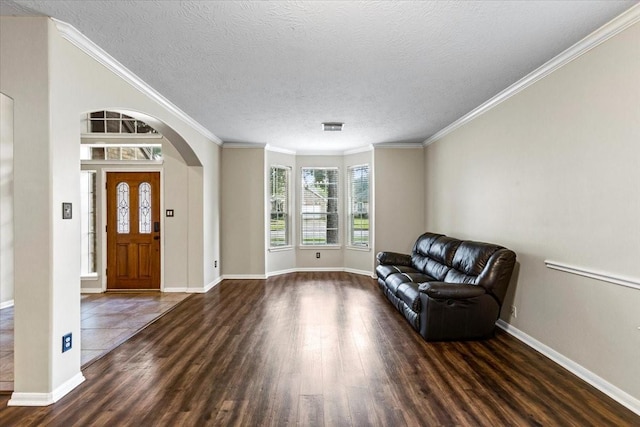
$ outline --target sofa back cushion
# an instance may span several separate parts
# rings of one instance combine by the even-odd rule
[[[495,296],[501,303],[509,281],[515,260],[515,253],[495,244],[470,241],[463,241],[440,234],[426,233],[418,237],[411,254],[413,267],[434,278],[438,281],[454,283],[463,283],[483,286],[489,292]]]

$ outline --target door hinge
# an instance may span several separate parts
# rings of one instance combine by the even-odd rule
[[[108,226],[106,224],[105,226],[105,232],[107,232],[107,230]]]

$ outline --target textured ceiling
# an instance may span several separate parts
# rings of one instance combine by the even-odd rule
[[[515,82],[636,3],[632,1],[478,1],[286,2],[140,1],[2,1],[0,11],[4,15],[45,14],[69,23],[223,141],[261,143],[296,151],[348,150],[376,143],[421,142]],[[322,121],[346,122],[344,132],[322,133]]]

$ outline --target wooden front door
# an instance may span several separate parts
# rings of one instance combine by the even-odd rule
[[[107,290],[160,290],[160,285],[160,176],[159,172],[112,172],[107,175]]]

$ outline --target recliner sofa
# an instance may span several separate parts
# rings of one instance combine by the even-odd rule
[[[391,252],[378,252],[377,257],[378,264],[376,271],[379,286],[384,294],[420,335],[427,341],[483,339],[493,336],[495,326],[514,268],[516,257],[514,252],[501,246],[488,243],[460,240],[438,234],[427,232],[417,239],[410,255]]]

